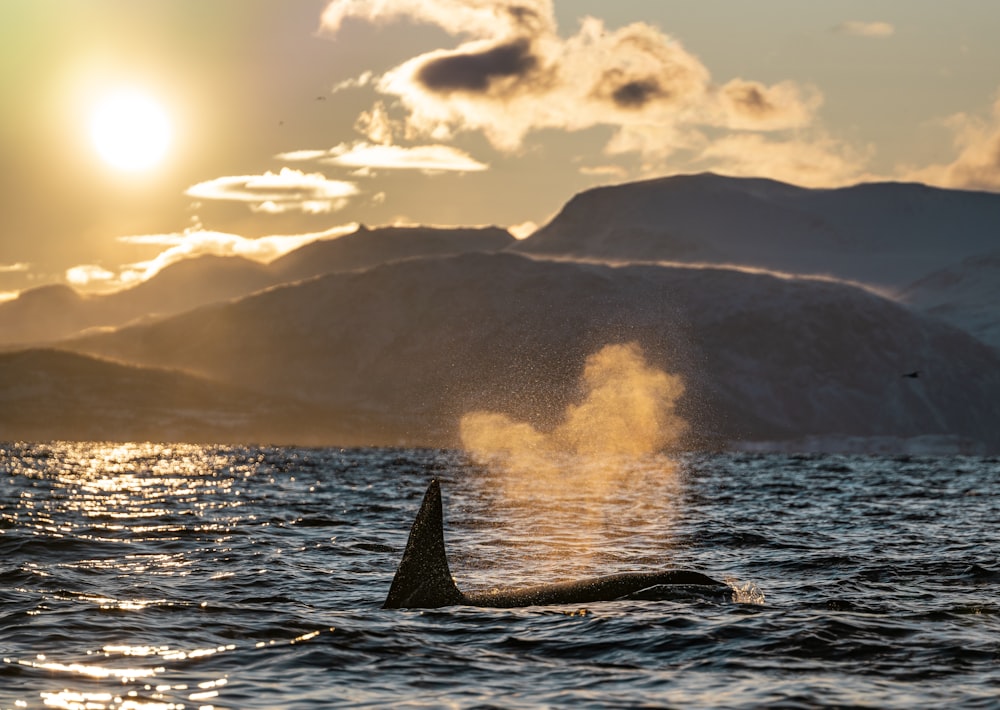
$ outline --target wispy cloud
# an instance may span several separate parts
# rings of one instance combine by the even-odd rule
[[[329,151],[320,149],[302,149],[298,150],[285,152],[275,155],[275,159],[290,161],[306,161],[317,160],[325,157],[329,155]]]
[[[356,168],[419,170],[427,172],[452,171],[463,172],[478,172],[489,168],[486,164],[476,160],[463,151],[447,145],[426,145],[409,147],[361,142],[350,144],[343,143],[327,151],[298,151],[280,154],[275,157],[285,160],[317,160],[321,162]]]
[[[982,117],[961,113],[952,116],[945,120],[945,125],[954,132],[954,143],[959,155],[950,163],[933,165],[917,169],[903,169],[903,178],[949,188],[1000,191],[1000,97],[993,104],[991,117]]]
[[[66,281],[72,286],[82,288],[105,287],[109,286],[113,288],[118,285],[118,275],[98,265],[89,264],[72,267],[67,270],[65,274]]]
[[[348,19],[358,19],[373,23],[380,23],[408,19],[438,26],[453,35],[482,37],[517,34],[531,27],[554,32],[555,26],[550,0],[332,0],[322,14],[321,25],[323,31],[334,36]]]
[[[0,264],[0,273],[17,273],[28,272],[30,265],[26,263],[15,263],[13,264]]]
[[[509,233],[517,239],[524,239],[532,235],[539,229],[539,225],[533,221],[527,221],[525,222],[508,227]]]
[[[168,266],[186,259],[209,255],[227,257],[240,257],[264,263],[269,262],[314,241],[335,238],[356,231],[357,223],[338,226],[321,232],[292,235],[272,235],[255,238],[247,238],[239,235],[203,229],[198,227],[175,233],[137,235],[118,237],[119,242],[135,245],[166,247],[151,259],[123,265],[115,271],[96,265],[80,265],[66,271],[66,282],[82,290],[96,292],[115,291],[135,285],[152,277]]]
[[[745,133],[726,136],[708,144],[696,159],[707,169],[734,176],[753,177],[767,177],[791,182],[802,186],[821,187],[849,184],[857,180],[869,158],[869,153],[852,149],[830,138],[799,141],[793,139],[773,140],[760,134]]]
[[[735,129],[773,131],[807,126],[812,120],[823,99],[817,90],[801,87],[789,81],[767,86],[759,82],[736,79],[723,85],[720,89],[718,95],[722,116],[717,122],[723,126]]]
[[[584,175],[598,177],[605,177],[615,179],[623,179],[628,176],[628,170],[622,166],[616,165],[597,165],[595,166],[583,166],[579,168],[579,172]]]
[[[278,173],[266,172],[261,175],[226,176],[196,184],[185,190],[188,196],[203,199],[236,201],[247,203],[252,210],[269,213],[280,213],[296,211],[313,214],[326,213],[342,209],[350,198],[360,193],[354,182],[330,179],[320,173],[307,173],[289,168],[282,168]]]
[[[343,81],[334,86],[332,90],[335,93],[342,90],[349,89],[359,88],[367,86],[371,84],[375,77],[374,73],[370,71],[366,71],[360,75]]]
[[[177,233],[129,236],[118,238],[123,243],[146,245],[160,245],[168,247],[152,259],[124,266],[121,273],[123,282],[132,282],[146,280],[167,266],[185,259],[206,255],[240,257],[266,263],[314,241],[342,236],[357,229],[356,223],[338,226],[321,232],[293,235],[273,235],[254,238],[247,238],[239,235],[196,228]]]
[[[895,27],[890,23],[882,21],[859,21],[854,20],[843,22],[833,28],[836,33],[869,38],[888,38],[895,34]]]
[[[635,152],[650,164],[661,164],[676,152],[701,153],[721,135],[740,137],[746,132],[769,133],[768,143],[796,148],[809,141],[810,131],[826,151],[835,149],[814,126],[822,98],[819,90],[790,81],[768,84],[745,78],[716,82],[701,61],[678,41],[650,24],[639,22],[613,29],[597,18],[585,17],[574,35],[560,36],[551,0],[331,0],[322,17],[322,32],[334,37],[350,19],[382,24],[403,19],[435,25],[461,40],[457,47],[437,49],[411,58],[377,78],[366,82],[403,111],[401,130],[388,125],[389,133],[428,137],[440,146],[462,131],[479,131],[500,151],[519,151],[530,133],[546,129],[577,131],[603,125],[613,132],[604,149],[608,156]],[[358,127],[375,144],[385,144],[386,110],[381,101]],[[713,152],[717,160],[730,157],[738,139]]]

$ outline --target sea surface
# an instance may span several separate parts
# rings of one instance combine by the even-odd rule
[[[407,707],[489,708],[584,707],[1000,707],[1000,462],[997,458],[712,454],[581,462],[568,458],[532,473],[474,460],[462,452],[400,449],[307,449],[57,443],[0,445],[0,708],[84,708],[93,709]],[[547,582],[616,572],[688,567],[729,582],[733,594],[709,597],[682,593],[662,601],[626,601],[506,610],[455,607],[432,610],[381,610],[424,490],[431,479],[441,480],[451,570],[462,589]]]

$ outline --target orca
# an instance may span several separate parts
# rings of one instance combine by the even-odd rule
[[[729,586],[698,572],[683,570],[624,573],[559,583],[517,588],[503,588],[467,593],[460,591],[451,576],[444,540],[442,502],[439,481],[433,480],[428,487],[412,527],[405,550],[382,608],[387,609],[412,608],[436,608],[455,605],[495,608],[509,608],[541,605],[576,604],[627,599],[655,599],[670,598],[663,590],[664,585],[686,585],[701,592],[717,593],[732,592]]]

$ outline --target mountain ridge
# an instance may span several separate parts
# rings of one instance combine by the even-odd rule
[[[136,320],[175,314],[213,302],[242,297],[259,290],[291,281],[314,277],[330,271],[370,267],[382,262],[423,255],[501,249],[513,242],[513,236],[499,228],[409,228],[393,227],[370,229],[362,225],[354,232],[339,237],[314,241],[267,264],[236,256],[201,255],[172,263],[151,278],[132,287],[107,294],[83,296],[67,285],[46,285],[22,292],[18,298],[0,304],[0,346],[35,345],[54,342],[90,328],[120,327]]]
[[[925,318],[871,292],[834,281],[790,278],[730,269],[647,265],[612,266],[539,260],[504,252],[406,260],[361,271],[336,273],[272,289],[232,303],[214,305],[156,323],[88,337],[64,344],[77,351],[149,366],[180,368],[222,381],[368,415],[395,432],[403,422],[403,439],[423,445],[456,445],[455,426],[464,412],[486,409],[549,427],[578,394],[576,382],[586,357],[608,343],[636,342],[658,368],[681,375],[689,389],[680,408],[702,440],[785,439],[814,435],[914,436],[942,434],[974,438],[1000,447],[999,435],[989,423],[1000,418],[1000,355],[960,330]],[[926,374],[914,381],[900,376],[917,368]]]
[[[86,424],[89,407],[109,432],[129,432],[130,422],[163,420],[167,435],[182,409],[203,425],[185,430],[238,440],[240,436],[322,445],[458,446],[458,423],[468,411],[490,411],[546,432],[581,399],[581,372],[589,358],[607,345],[635,345],[649,358],[651,366],[682,377],[687,389],[677,406],[691,427],[684,446],[733,446],[760,441],[860,439],[962,441],[965,450],[1000,449],[1000,348],[1000,303],[994,298],[1000,195],[943,190],[905,183],[878,183],[817,191],[774,181],[701,174],[595,188],[576,195],[548,225],[520,243],[500,228],[359,228],[355,233],[307,245],[267,265],[229,257],[204,257],[176,263],[142,285],[109,297],[82,296],[65,286],[42,287],[0,306],[0,344],[13,344],[11,323],[99,363],[80,367],[28,350],[72,396],[25,399],[16,378],[32,373],[24,359],[0,359],[0,371],[13,373],[0,390],[9,410]],[[163,370],[175,373],[177,390],[189,393],[191,406],[159,409],[124,391],[163,392]],[[212,423],[211,411],[228,411],[234,427]],[[205,385],[201,405],[196,390],[187,377]],[[233,406],[220,404],[223,390],[232,392]],[[107,388],[88,386],[84,370]],[[247,425],[245,409],[260,426]]]
[[[997,247],[996,225],[1000,223],[1000,194],[942,189],[915,183],[865,183],[842,188],[809,189],[760,178],[733,178],[704,173],[696,175],[667,177],[593,188],[575,195],[550,222],[513,248],[528,253],[627,260],[634,259],[737,264],[801,274],[826,274],[888,288],[900,288],[947,263]]]

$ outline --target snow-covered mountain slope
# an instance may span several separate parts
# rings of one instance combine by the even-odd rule
[[[497,227],[471,228],[397,227],[368,228],[362,225],[355,232],[333,239],[319,240],[306,245],[270,263],[275,273],[280,275],[283,282],[299,280],[327,273],[365,268],[395,260],[420,256],[430,256],[482,251],[487,252],[502,250],[512,245],[516,239],[507,231]]]
[[[23,292],[18,298],[0,304],[0,345],[45,343],[65,338],[91,327],[117,327],[138,319],[172,315],[210,303],[241,297],[270,286],[337,271],[369,267],[381,263],[415,256],[501,250],[515,241],[507,231],[497,228],[391,228],[369,229],[361,226],[357,231],[340,237],[313,242],[266,265],[238,257],[201,256],[183,260],[167,267],[147,281],[127,289],[104,295],[82,296],[67,286],[45,286]]]
[[[804,189],[769,180],[725,177],[709,174],[672,177],[592,189],[576,195],[550,223],[513,248],[530,253],[632,260],[656,260],[748,265],[800,274],[826,274],[882,287],[897,288],[963,258],[993,250],[1000,244],[1000,194],[936,189],[919,184],[873,183],[838,189]]]
[[[959,263],[931,274],[915,282],[900,292],[900,300],[925,313],[935,316],[964,329],[995,348],[1000,349],[1000,249],[989,253],[967,258]]]
[[[586,357],[609,343],[638,343],[652,366],[682,376],[686,389],[677,409],[690,423],[692,441],[783,439],[812,435],[885,436],[947,435],[973,438],[1000,448],[1000,354],[964,333],[863,289],[827,280],[789,278],[732,269],[645,265],[611,266],[530,259],[509,252],[400,261],[364,271],[339,273],[259,293],[237,302],[214,305],[159,322],[77,340],[67,347],[139,364],[182,369],[271,394],[298,397],[366,416],[368,443],[405,442],[428,445],[455,445],[460,416],[474,410],[497,411],[542,428],[557,423],[568,405],[582,397],[578,382]],[[919,369],[919,378],[901,377]]]
[[[323,442],[333,436],[349,443],[353,440],[350,416],[296,400],[266,395],[177,372],[118,364],[73,353],[39,348],[0,354],[0,441],[25,440],[176,441],[199,443],[227,442],[310,443],[309,431],[324,428]]]

